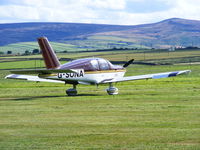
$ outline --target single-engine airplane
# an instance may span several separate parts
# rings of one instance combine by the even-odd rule
[[[187,74],[191,72],[191,70],[186,70],[169,72],[152,74],[132,76],[124,77],[126,70],[125,68],[129,66],[134,60],[132,59],[122,66],[114,65],[107,60],[102,58],[87,58],[74,60],[65,64],[61,65],[57,57],[48,41],[47,37],[39,37],[38,41],[46,67],[46,69],[19,70],[12,70],[10,75],[8,75],[4,78],[9,79],[19,79],[31,81],[42,82],[52,82],[59,83],[72,84],[73,88],[66,90],[66,94],[69,96],[73,96],[77,95],[76,87],[78,84],[95,85],[104,84],[108,82],[109,86],[106,90],[109,95],[113,95],[118,94],[118,89],[112,85],[113,83],[132,80],[151,79],[157,79],[162,78],[173,77],[178,75]],[[31,74],[38,74],[34,75]]]

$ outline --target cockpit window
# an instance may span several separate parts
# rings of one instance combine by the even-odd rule
[[[104,59],[100,58],[84,58],[86,59],[81,59],[75,60],[71,62],[65,64],[60,67],[60,69],[84,69],[86,71],[90,71],[107,70],[116,70],[123,69],[123,67],[122,66],[114,65],[108,61]]]
[[[107,61],[103,59],[100,59],[98,60],[99,64],[100,70],[109,70],[110,68],[110,67]]]
[[[96,60],[91,60],[91,62],[90,62],[92,66],[93,70],[99,70],[99,65],[97,60],[95,59]]]

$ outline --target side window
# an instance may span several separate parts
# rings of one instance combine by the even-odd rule
[[[97,60],[92,60],[91,63],[93,71],[94,70],[99,70],[99,65]]]
[[[98,62],[99,60],[99,64],[100,70],[109,70],[110,69],[109,65],[107,61],[103,59],[99,59]]]

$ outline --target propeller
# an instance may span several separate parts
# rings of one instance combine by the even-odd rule
[[[132,62],[135,60],[133,59],[130,60],[123,65],[124,68],[128,67],[131,63],[132,65]]]

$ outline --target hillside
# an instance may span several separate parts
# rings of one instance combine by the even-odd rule
[[[14,23],[10,24],[0,24],[0,33],[2,38],[0,40],[0,46],[1,46],[13,43],[35,41],[37,37],[43,36],[47,36],[50,40],[57,42],[63,42],[69,40],[76,40],[83,39],[90,35],[91,34],[99,33],[100,32],[119,31],[124,30],[131,29],[131,26],[125,26],[109,25],[91,24],[71,23]]]
[[[27,42],[31,45],[36,45],[36,38],[42,36],[47,36],[50,41],[58,43],[63,43],[63,47],[59,46],[56,50],[58,51],[67,50],[66,45],[70,45],[69,51],[80,50],[102,49],[109,48],[117,47],[128,48],[143,47],[150,48],[152,47],[157,48],[164,48],[172,46],[200,46],[200,21],[182,19],[176,18],[165,20],[157,23],[131,26],[108,25],[94,24],[65,23],[20,23],[4,24],[0,24],[0,33],[2,38],[0,40],[0,51],[13,50],[17,52],[17,48],[22,50],[20,52],[25,50],[29,50],[30,46],[25,46],[28,44],[22,42]],[[33,48],[37,48],[37,46],[31,46],[31,50]]]
[[[119,31],[109,32],[99,33],[96,35],[107,36],[116,36],[125,38],[133,41],[136,43],[140,43],[147,46],[159,47],[180,46],[200,46],[200,21],[190,20],[181,19],[177,18],[174,18],[166,20],[156,23],[143,25],[133,26],[132,29],[128,29],[123,31]]]

